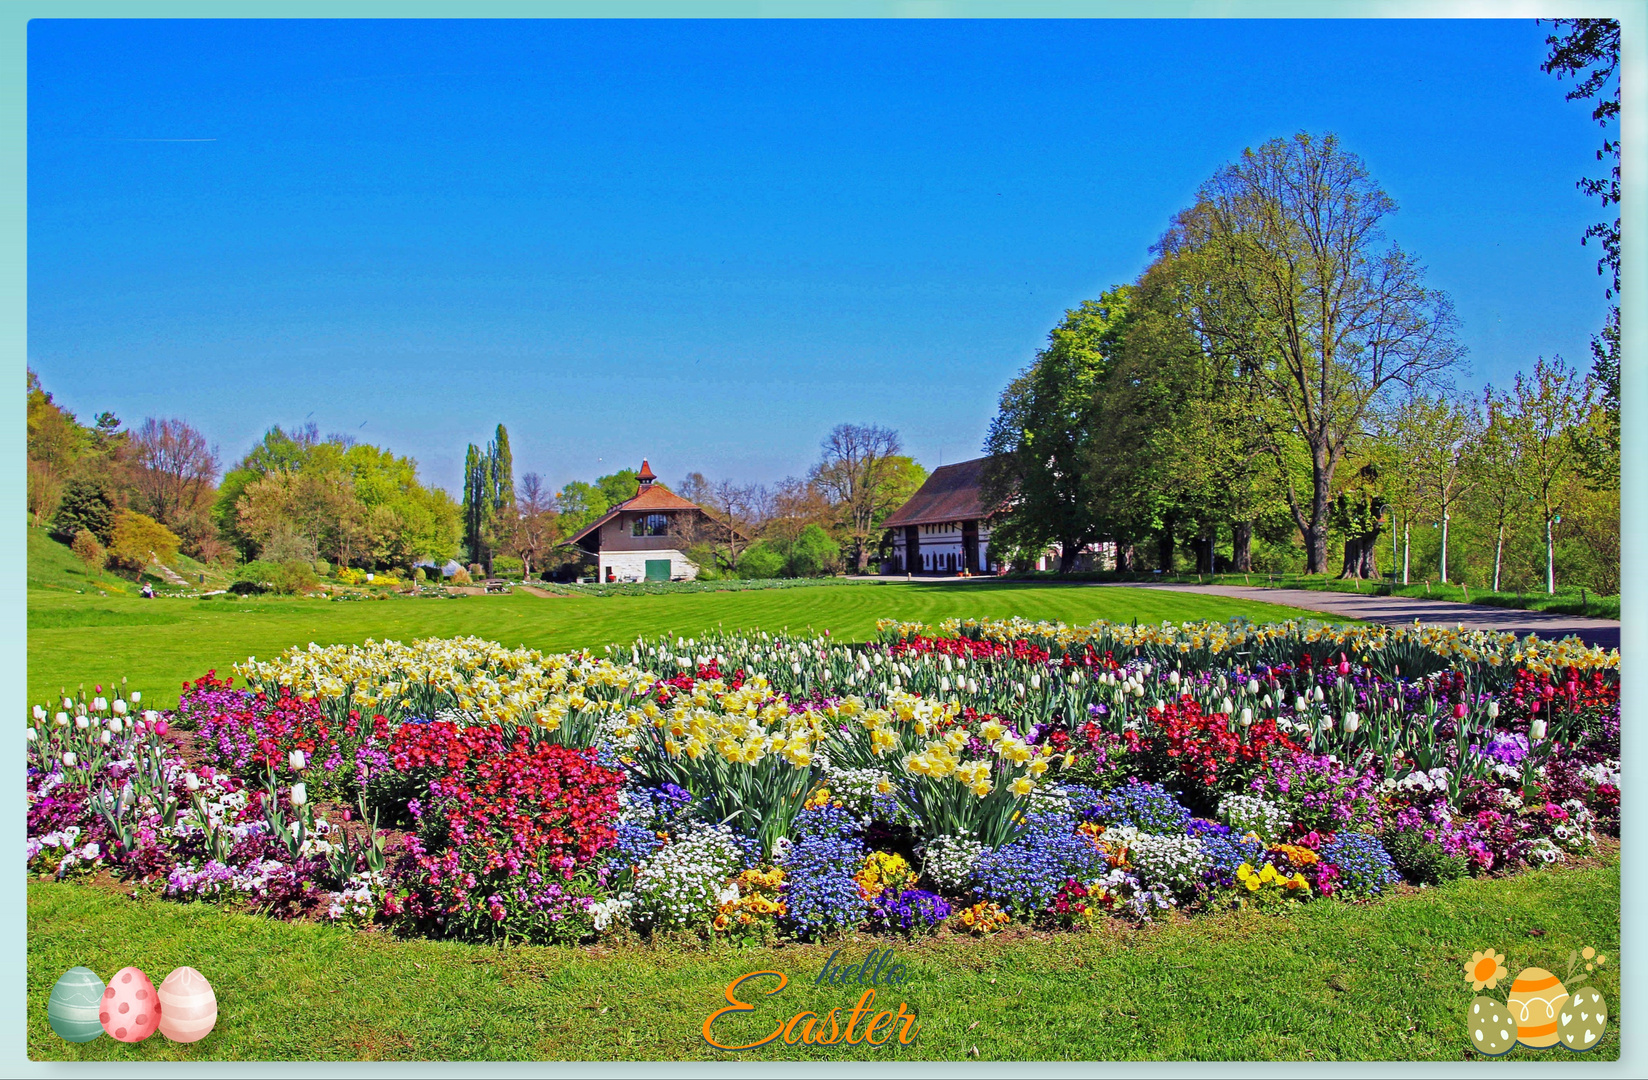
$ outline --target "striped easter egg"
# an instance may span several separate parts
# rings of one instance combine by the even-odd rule
[[[1534,1048],[1548,1048],[1558,1042],[1559,1011],[1569,994],[1558,977],[1542,968],[1530,967],[1519,972],[1513,981],[1507,1002],[1512,1018],[1517,1025],[1517,1038],[1521,1044]]]
[[[158,993],[161,1006],[159,1029],[163,1035],[174,1042],[189,1043],[202,1039],[213,1030],[218,1014],[215,994],[207,980],[193,967],[181,966],[172,971],[161,984]]]
[[[49,1024],[58,1035],[71,1042],[84,1043],[96,1039],[103,1031],[99,1018],[99,1007],[105,991],[104,983],[94,972],[84,967],[78,966],[68,970],[56,983],[49,998],[47,1012]]]

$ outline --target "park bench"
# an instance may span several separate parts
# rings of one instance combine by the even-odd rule
[[[499,579],[486,579],[483,584],[486,593],[501,593],[506,591],[507,585],[506,581]]]

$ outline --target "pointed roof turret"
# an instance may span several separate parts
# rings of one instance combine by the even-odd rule
[[[643,462],[638,477],[640,487],[643,491],[650,486],[656,478],[655,474],[651,470],[647,460],[643,458]]]

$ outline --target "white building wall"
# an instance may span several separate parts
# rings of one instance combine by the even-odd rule
[[[614,582],[638,582],[646,580],[646,561],[669,558],[671,564],[670,573],[671,580],[695,580],[699,568],[681,552],[673,549],[641,551],[602,551],[599,556],[599,582],[606,583],[610,571]]]

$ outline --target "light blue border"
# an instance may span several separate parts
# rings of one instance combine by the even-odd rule
[[[1457,18],[1615,17],[1622,22],[1623,256],[1622,278],[1624,423],[1622,641],[1625,657],[1648,655],[1648,628],[1639,615],[1648,585],[1648,506],[1641,463],[1648,462],[1648,430],[1631,422],[1648,416],[1643,313],[1648,311],[1648,264],[1641,243],[1648,158],[1648,75],[1643,60],[1648,38],[1648,1],[1527,3],[1478,0],[975,0],[518,0],[338,0],[60,2],[37,0],[0,6],[0,314],[4,366],[16,394],[26,363],[26,25],[31,18],[533,18],[548,17],[677,18]],[[1648,964],[1634,903],[1645,895],[1638,851],[1648,806],[1633,789],[1648,772],[1648,745],[1633,729],[1648,712],[1648,687],[1629,663],[1624,668],[1624,771],[1632,780],[1623,798],[1622,990],[1617,1012],[1624,1038],[1618,1063],[1403,1064],[1402,1074],[1420,1077],[1501,1070],[1518,1074],[1648,1075],[1643,976]],[[21,806],[13,805],[11,841],[0,847],[0,886],[0,972],[0,1056],[9,1075],[155,1075],[179,1071],[176,1063],[76,1065],[27,1061],[25,1019],[26,917]],[[1217,1064],[1163,1063],[976,1065],[913,1063],[901,1069],[910,1075],[1163,1076],[1240,1076],[1389,1075],[1393,1066],[1379,1063]],[[616,1063],[607,1065],[235,1063],[236,1075],[570,1075],[657,1076],[655,1063]],[[13,717],[26,713],[26,594],[24,574],[0,576],[0,684],[8,687]],[[15,405],[0,422],[0,438],[12,463],[0,478],[0,490],[13,506],[14,526],[0,535],[0,566],[26,564],[24,415]],[[672,1063],[671,1074],[685,1076],[773,1072],[771,1063]],[[0,739],[0,776],[22,777],[22,742]],[[861,1065],[797,1064],[790,1072],[817,1075],[868,1074]],[[202,1075],[222,1073],[224,1065],[204,1063],[181,1070]]]

